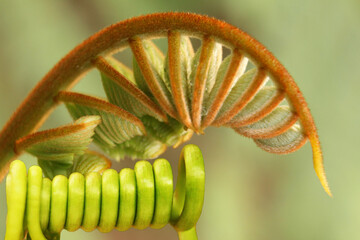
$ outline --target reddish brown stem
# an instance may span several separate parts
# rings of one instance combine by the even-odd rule
[[[31,145],[42,142],[52,139],[68,135],[75,132],[85,129],[90,125],[99,124],[101,120],[99,118],[98,120],[89,122],[71,125],[64,126],[56,128],[38,132],[28,135],[16,141],[15,150],[15,152],[19,154],[20,153]]]
[[[121,108],[106,101],[101,99],[86,95],[78,93],[61,91],[55,98],[56,101],[67,102],[73,103],[81,105],[86,106],[102,111],[110,113],[128,121],[134,124],[141,129],[141,130],[145,135],[146,131],[145,128],[143,124],[140,119],[137,118],[137,117]]]
[[[194,85],[192,103],[192,119],[195,131],[202,133],[201,126],[201,116],[202,118],[201,112],[202,108],[206,82],[208,72],[210,64],[211,57],[215,45],[215,41],[209,36],[204,36],[202,46],[200,57],[195,76],[195,80]]]

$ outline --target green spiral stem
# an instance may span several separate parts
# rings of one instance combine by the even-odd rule
[[[108,169],[101,175],[97,173],[90,173],[85,176],[79,173],[72,173],[69,178],[61,175],[56,176],[52,181],[43,177],[41,168],[33,165],[29,170],[27,176],[24,163],[18,160],[14,161],[11,165],[6,184],[8,213],[5,240],[19,240],[24,238],[26,231],[32,240],[53,239],[59,239],[61,230],[75,231],[80,228],[88,232],[97,228],[100,232],[109,232],[115,228],[120,231],[124,231],[132,227],[143,229],[149,227],[157,229],[164,227],[167,223],[171,223],[178,233],[180,239],[188,240],[197,239],[195,226],[200,216],[203,204],[205,179],[204,164],[201,152],[196,145],[186,145],[182,151],[179,163],[178,181],[174,193],[172,169],[168,161],[164,159],[157,159],[152,166],[148,161],[140,161],[136,163],[134,169],[123,168],[119,173],[112,169]]]

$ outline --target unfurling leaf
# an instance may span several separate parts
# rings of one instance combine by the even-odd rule
[[[26,137],[19,142],[17,146],[23,146],[27,152],[28,152],[42,160],[57,161],[72,161],[75,154],[80,155],[84,153],[90,143],[91,143],[95,128],[101,121],[99,116],[85,116],[77,120],[72,124],[57,128],[35,133]]]
[[[281,102],[279,101],[274,101],[280,98],[281,100],[281,91],[277,87],[273,86],[266,86],[259,90],[258,92],[250,102],[227,124],[233,127],[239,127],[237,126],[247,125],[247,122],[252,122],[252,119],[254,119],[254,123],[257,120],[258,114],[262,112],[262,111],[270,106],[274,108]],[[269,109],[269,113],[270,113],[272,109]],[[260,116],[260,120],[263,116]],[[272,103],[277,102],[274,104]]]
[[[146,56],[151,66],[154,73],[158,78],[158,80],[160,80],[164,81],[164,55],[151,40],[144,40],[146,41],[142,41],[142,44],[146,54]],[[137,84],[139,88],[149,96],[151,96],[152,95],[144,77],[141,71],[139,64],[135,58],[134,56],[133,61],[133,65],[134,77]]]
[[[85,175],[92,172],[96,172],[101,173],[105,170],[111,167],[111,161],[103,155],[100,154],[96,152],[87,150],[83,155],[77,157],[74,161],[74,163],[72,167],[72,172],[78,172],[84,175]]]
[[[209,68],[208,66],[205,83],[204,99],[207,99],[215,83],[217,73],[220,65],[222,61],[222,48],[221,44],[217,43],[215,43],[215,45],[211,54],[209,62]],[[191,72],[188,83],[188,97],[192,102],[195,81],[198,65],[199,65],[200,57],[202,51],[202,47],[200,47],[195,54],[195,55],[192,60],[191,67]]]
[[[187,132],[182,124],[176,120],[172,118],[169,118],[169,122],[167,123],[160,122],[154,118],[150,116],[145,116],[141,119],[146,129],[147,133],[155,139],[159,141],[168,145],[173,145],[180,141],[181,137],[187,133]]]
[[[262,138],[270,138],[278,135],[283,133],[293,125],[297,121],[298,117],[297,115],[293,113],[289,106],[278,106],[275,110],[265,117],[259,121],[245,127],[235,128],[235,131],[245,136],[257,139]]]
[[[145,115],[149,115],[154,117],[163,122],[163,117],[157,113],[147,106],[145,102],[137,96],[135,96],[126,89],[120,86],[120,85],[103,73],[101,73],[102,82],[105,92],[110,103],[114,104],[138,117],[141,117]],[[143,94],[136,86],[132,71],[122,64],[110,59],[109,61],[112,67],[114,67],[119,73],[123,75],[123,80],[127,81],[127,85],[132,85],[132,88],[136,89]],[[152,101],[149,99],[144,101],[148,103]]]
[[[227,112],[229,109],[233,108],[234,104],[238,101],[238,99],[242,97],[250,85],[253,80],[255,75],[256,75],[256,69],[252,69],[243,74],[242,75],[241,71],[238,71],[238,75],[235,77],[236,81],[228,96],[226,98],[218,114],[219,117],[221,117],[223,113]],[[222,79],[225,75],[227,73],[223,70],[222,65],[219,70],[216,83],[214,89],[214,90],[211,94],[209,101],[211,101],[212,102],[216,95],[215,95],[218,91],[218,89],[221,85]],[[229,62],[226,64],[228,65],[229,64],[231,59],[229,58],[230,56],[228,58],[223,61]]]
[[[77,119],[83,116],[90,115],[99,115],[101,118],[101,122],[95,130],[94,141],[98,146],[107,148],[108,146],[113,147],[136,136],[145,134],[145,130],[143,124],[135,117],[131,118],[127,118],[118,113],[115,110],[111,112],[82,105],[68,102],[66,106],[70,113],[73,118]]]
[[[165,76],[164,67],[165,59],[163,54],[151,40],[145,40],[147,41],[142,41],[142,45],[146,55],[146,59],[150,65],[151,70],[151,74],[152,74],[156,82],[159,86],[160,90],[166,97],[172,105],[174,105],[170,87],[169,89],[170,84],[169,80]],[[148,86],[146,77],[147,78],[151,76],[144,75],[135,55],[134,56],[133,61],[133,65],[134,77],[137,84],[142,91],[153,100],[156,101],[156,99],[151,91]]]
[[[189,96],[188,92],[188,88],[189,84],[192,65],[191,66],[194,55],[194,51],[189,37],[185,36],[181,36],[180,39],[180,58],[181,78],[182,82],[181,86],[184,92],[184,96]],[[164,71],[165,81],[170,92],[173,90],[171,90],[170,81],[170,77],[169,72],[170,74],[169,65],[169,57],[168,54],[165,60],[165,67]],[[190,103],[188,97],[186,97],[187,105],[188,106],[190,106]]]
[[[117,145],[115,147],[111,148],[105,150],[110,156],[114,158],[118,161],[126,156],[128,156],[134,159],[151,159],[156,157],[163,153],[166,149],[166,144],[160,142],[152,138],[145,136],[137,136],[127,141]]]
[[[70,175],[73,164],[73,160],[65,161],[55,161],[41,160],[39,157],[38,162],[39,166],[43,169],[43,172],[46,177],[50,179],[53,179],[55,176],[60,175],[68,176]]]
[[[254,140],[257,145],[264,150],[273,153],[282,154],[286,154],[295,151],[305,144],[307,140],[307,138],[303,132],[303,131],[299,124],[296,124],[289,129],[289,130],[282,134],[273,138],[265,139],[256,139]]]
[[[58,174],[67,175],[71,168],[74,160],[77,156],[82,155],[92,141],[92,136],[94,135],[94,131],[96,127],[101,121],[99,116],[86,116],[79,119],[72,124],[49,130],[38,132],[27,136],[17,141],[16,146],[17,150],[25,150],[38,158],[39,165],[42,166],[46,175],[51,178]]]

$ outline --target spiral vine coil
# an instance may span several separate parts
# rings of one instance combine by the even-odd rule
[[[114,229],[124,231],[132,227],[143,229],[149,226],[156,229],[164,227],[167,223],[171,223],[178,232],[181,240],[181,235],[188,231],[192,232],[196,238],[195,226],[200,216],[202,209],[204,194],[205,175],[202,155],[198,147],[194,145],[186,145],[181,154],[179,164],[179,172],[177,185],[173,194],[173,178],[171,166],[166,159],[156,159],[152,166],[148,161],[140,161],[135,164],[134,170],[127,168],[123,169],[118,173],[112,169],[108,169],[101,175],[95,172],[84,175],[76,172],[71,174],[69,179],[62,175],[55,176],[52,181],[47,178],[43,178],[41,168],[37,166],[32,166],[26,175],[26,166],[19,160],[13,161],[6,181],[7,201],[8,206],[7,225],[5,240],[23,239],[26,232],[30,235],[31,239],[59,239],[61,230],[75,231],[80,228],[86,231],[92,231],[97,228],[100,232],[108,232]]]

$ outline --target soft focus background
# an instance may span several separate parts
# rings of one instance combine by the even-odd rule
[[[2,0],[0,4],[0,128],[4,125],[16,108],[34,86],[57,61],[83,40],[104,27],[127,18],[148,13],[170,11],[187,11],[205,14],[224,20],[244,30],[264,44],[285,66],[295,79],[309,104],[317,125],[324,153],[326,169],[334,198],[329,198],[322,189],[312,167],[312,155],[309,143],[296,153],[284,156],[271,155],[257,148],[253,142],[228,129],[207,129],[206,135],[193,138],[192,142],[198,144],[203,151],[207,172],[205,203],[202,215],[198,224],[199,239],[296,240],[329,240],[360,239],[360,172],[359,142],[360,126],[360,69],[359,65],[360,49],[360,2],[356,0],[301,0],[247,1],[243,0],[201,1],[187,0],[179,1],[157,0],[126,1],[122,0],[32,1],[16,1]],[[142,231],[133,229],[126,232],[112,232],[108,234],[77,232],[73,233],[63,232],[63,239],[69,239],[176,239],[176,233],[170,226],[160,230],[149,229]],[[75,89],[103,96],[98,74],[93,72]],[[4,239],[6,210],[5,193],[5,181],[0,186],[0,239]],[[45,127],[53,127],[70,122],[70,118],[61,106],[50,118]],[[180,149],[175,150],[170,149],[164,155],[176,167]],[[114,164],[115,168],[134,165],[132,161],[126,160],[119,164]],[[35,164],[34,159],[24,154],[21,158],[29,165]]]

